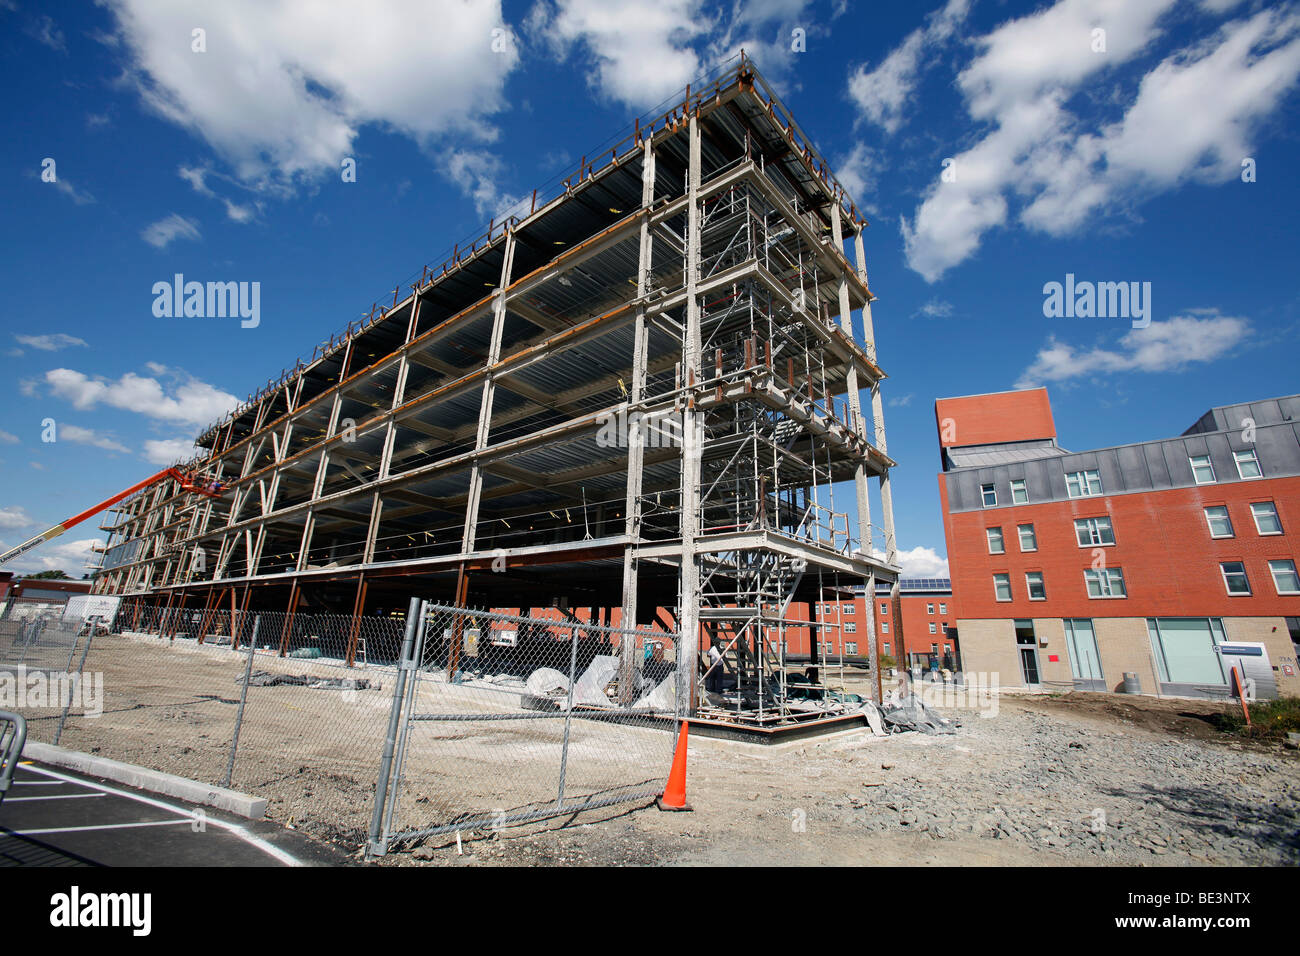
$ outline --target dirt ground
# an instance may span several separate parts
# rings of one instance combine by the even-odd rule
[[[1003,697],[940,710],[960,723],[953,735],[898,734],[878,739],[864,729],[775,747],[691,737],[688,782],[692,813],[662,813],[646,799],[538,824],[495,829],[468,822],[459,843],[444,835],[388,856],[383,865],[741,865],[776,863],[803,865],[1294,865],[1300,862],[1300,757],[1278,745],[1239,742],[1215,729],[1211,718],[1228,704],[1076,693],[1057,697]],[[326,661],[289,660],[258,653],[253,668],[277,673],[361,677],[372,685],[357,690],[250,687],[232,786],[269,799],[268,818],[354,852],[364,842],[391,699],[393,671],[382,668],[346,671]],[[61,744],[217,784],[225,774],[246,659],[224,648],[116,636],[96,643],[86,669],[103,675],[103,715],[69,718]],[[426,826],[554,798],[562,720],[419,724],[411,737],[397,829]],[[662,730],[573,721],[567,783],[571,794],[664,781],[673,735]],[[423,681],[417,704],[422,713],[500,708],[495,687],[451,687]],[[32,720],[32,739],[50,740],[58,711]]]

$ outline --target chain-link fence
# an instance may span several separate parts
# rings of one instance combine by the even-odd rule
[[[693,676],[677,672],[677,636],[670,632],[611,628],[567,618],[504,614],[425,603],[419,611],[421,625],[407,633],[406,666],[393,690],[393,717],[380,774],[369,852],[374,855],[439,834],[497,830],[506,826],[659,795],[670,767],[680,701]]]

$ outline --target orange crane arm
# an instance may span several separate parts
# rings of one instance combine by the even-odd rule
[[[170,467],[136,484],[9,550],[0,555],[0,566],[30,551],[44,542],[60,535],[70,528],[95,515],[140,490],[163,480],[170,479],[176,480],[184,490],[217,498],[218,494],[195,485],[188,477],[177,468]]]

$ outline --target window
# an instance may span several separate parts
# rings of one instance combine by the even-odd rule
[[[852,603],[847,604],[843,605],[843,613],[846,615],[856,615],[856,605]]]
[[[934,603],[927,603],[927,615],[934,615]]]
[[[1102,545],[1113,545],[1115,541],[1110,517],[1099,517],[1097,518],[1076,519],[1074,523],[1077,540],[1080,547],[1090,547]]]
[[[1276,590],[1279,595],[1288,594],[1300,594],[1300,577],[1297,573],[1295,561],[1287,559],[1268,561]]]
[[[1228,538],[1235,537],[1227,506],[1207,506],[1204,510],[1212,539],[1213,538]]]
[[[883,650],[885,655],[891,655],[891,642],[883,642]]]
[[[857,643],[853,641],[850,641],[845,643],[846,654],[856,656],[858,653],[858,647]]]
[[[887,616],[889,608],[888,603],[882,601],[881,606],[881,616]]]
[[[1221,620],[1213,618],[1161,618],[1147,620],[1148,631],[1155,656],[1160,680],[1165,683],[1200,685],[1225,684],[1220,654],[1216,652],[1216,646],[1224,642],[1224,634]]]
[[[937,629],[936,624],[933,622],[929,622],[929,634],[937,634]]]
[[[1104,676],[1100,663],[1098,651],[1091,619],[1065,619],[1063,623],[1069,660],[1073,679],[1083,681],[1104,681]]]
[[[941,628],[945,635],[947,634],[949,627],[948,622],[944,622],[941,624]]]
[[[888,622],[881,622],[881,633],[889,633],[889,626]]]
[[[1268,535],[1281,534],[1282,530],[1274,502],[1257,502],[1250,505],[1252,514],[1257,528],[1257,532],[1261,535]]]
[[[1028,503],[1029,498],[1025,479],[1015,479],[1010,482],[1011,495],[1013,503],[1020,504]]]
[[[1089,598],[1123,598],[1127,596],[1122,570],[1117,568],[1096,570],[1084,570],[1085,581]]]
[[[1066,473],[1067,495],[1071,498],[1076,498],[1100,495],[1103,491],[1099,473],[1095,468],[1081,471]]]
[[[1026,579],[1027,588],[1030,600],[1046,600],[1044,578],[1042,572],[1026,572]]]
[[[843,631],[846,633],[856,633],[856,622],[846,622],[843,626]]]
[[[1236,596],[1247,596],[1251,594],[1248,578],[1242,562],[1222,562],[1221,569],[1228,594]]]
[[[1012,596],[1010,578],[1009,574],[994,574],[995,594],[997,601],[1012,601]]]
[[[986,529],[986,533],[988,540],[989,554],[1000,554],[1005,552],[1002,530],[1000,527],[991,527]]]
[[[1018,526],[1019,544],[1021,552],[1031,552],[1037,550],[1035,530],[1033,524],[1022,524]]]
[[[1195,483],[1200,484],[1214,483],[1216,478],[1212,463],[1209,455],[1195,455],[1189,457]]]
[[[940,603],[939,607],[940,609],[940,614],[945,614],[946,616],[947,611],[947,607],[946,603]]]
[[[981,495],[984,508],[996,506],[997,502],[996,494],[994,485],[990,483],[981,485]]]
[[[1234,452],[1234,458],[1239,476],[1243,479],[1250,479],[1263,477],[1255,449],[1250,450]]]

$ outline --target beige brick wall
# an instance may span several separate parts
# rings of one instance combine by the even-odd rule
[[[1223,618],[1227,641],[1263,643],[1266,647],[1280,696],[1300,696],[1300,669],[1297,665],[1295,649],[1283,618],[1254,617],[1250,618]],[[1288,676],[1285,672],[1284,666],[1290,666],[1293,674]]]
[[[1033,623],[1038,643],[1039,674],[1041,685],[1044,690],[1053,692],[1070,691],[1074,688],[1070,659],[1064,632],[1064,626],[1061,619],[1034,619]],[[1052,661],[1051,657],[1056,657],[1057,661]]]
[[[1107,688],[1112,692],[1123,692],[1123,674],[1127,672],[1138,674],[1142,693],[1152,695],[1158,692],[1159,684],[1145,618],[1093,618],[1092,623],[1098,646],[1098,652]]]
[[[963,670],[968,674],[979,673],[989,675],[986,679],[992,687],[1024,688],[1024,684],[1015,637],[1014,622],[1009,619],[959,620],[957,624],[961,650]],[[996,681],[992,675],[997,674]]]

